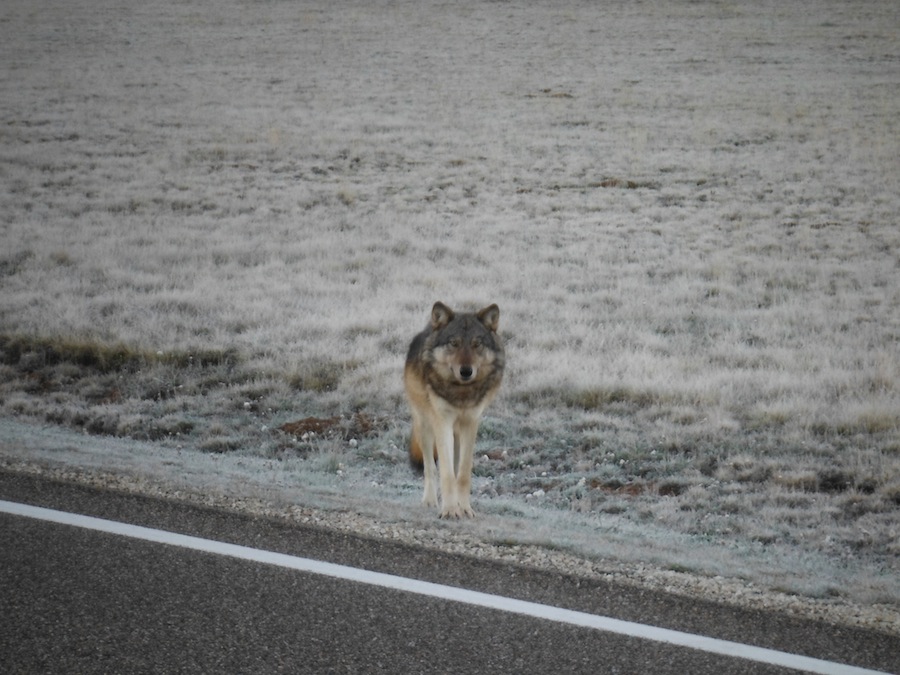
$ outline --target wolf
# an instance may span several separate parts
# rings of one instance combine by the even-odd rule
[[[429,325],[411,341],[404,368],[404,385],[412,415],[412,431],[409,450],[411,464],[424,467],[424,492],[422,503],[428,507],[438,506],[435,458],[440,466],[441,518],[475,517],[470,501],[474,446],[481,415],[499,391],[505,365],[504,347],[498,334],[499,308],[494,303],[475,313],[456,313],[440,301],[433,305]]]

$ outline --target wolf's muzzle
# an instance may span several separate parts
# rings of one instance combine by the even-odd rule
[[[459,378],[463,381],[467,381],[471,379],[474,375],[474,371],[473,367],[469,366],[461,366],[459,369]]]

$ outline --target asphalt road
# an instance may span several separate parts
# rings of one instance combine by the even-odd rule
[[[0,512],[0,673],[352,673],[375,672],[406,673],[785,673],[789,669],[687,648],[249,561],[18,516]],[[888,672],[900,672],[900,640],[885,635],[688,600],[668,595],[428,551],[281,522],[74,486],[0,472],[0,500],[29,504],[500,595]]]

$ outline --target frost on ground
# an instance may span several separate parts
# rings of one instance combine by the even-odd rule
[[[512,546],[527,540],[576,554],[746,581],[828,602],[900,603],[900,111],[900,13],[892,0],[818,3],[814,13],[801,3],[598,3],[260,2],[118,3],[8,0],[0,11],[0,406],[4,458],[17,465],[37,461],[140,473],[144,453],[163,466],[190,455],[195,488],[239,492],[238,467],[274,482],[287,501],[335,511],[356,504],[376,522],[428,518],[426,532],[458,532],[415,511],[420,485],[403,460],[408,418],[399,384],[404,351],[437,298],[453,305],[498,303],[508,345],[509,377],[479,436],[475,506],[485,521],[461,526]],[[89,434],[77,451],[48,452],[22,438],[47,439],[48,424]],[[326,432],[286,433],[281,426],[309,418],[340,420]]]

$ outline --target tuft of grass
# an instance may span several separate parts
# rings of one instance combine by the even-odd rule
[[[583,410],[599,410],[614,404],[625,404],[640,408],[649,407],[658,402],[659,394],[655,392],[637,390],[625,387],[617,387],[613,388],[600,388],[580,389],[563,392],[562,399],[567,406],[579,408]]]
[[[681,480],[667,480],[659,483],[657,487],[657,492],[660,496],[667,497],[676,497],[681,495],[690,488],[690,484]]]
[[[773,478],[774,483],[789,489],[805,492],[815,492],[818,488],[819,480],[814,470],[790,470],[776,473]]]
[[[213,436],[200,442],[197,447],[200,451],[216,454],[221,454],[237,450],[241,448],[243,444],[241,439],[237,438]]]
[[[49,258],[53,264],[62,267],[74,267],[75,262],[67,251],[54,251],[50,253]]]
[[[309,361],[298,366],[296,370],[288,379],[290,386],[295,390],[320,394],[327,392],[335,391],[339,386],[345,374],[358,366],[354,361],[325,361],[320,362],[314,361]]]
[[[854,486],[854,478],[849,472],[838,469],[823,469],[817,475],[817,490],[822,492],[831,493],[840,493],[845,492]]]
[[[884,499],[896,506],[900,507],[900,481],[896,481],[881,488],[881,493]]]
[[[873,435],[886,433],[895,431],[900,429],[900,411],[884,409],[886,410],[873,410],[860,413],[853,424],[848,431],[850,433],[860,433]]]
[[[331,474],[337,474],[343,471],[344,467],[344,456],[336,452],[325,452],[319,457],[318,462],[319,469],[324,473]]]

